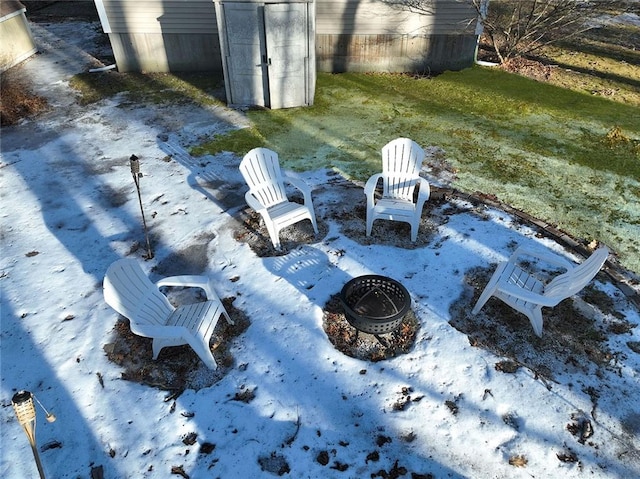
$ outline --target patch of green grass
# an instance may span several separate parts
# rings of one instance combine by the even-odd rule
[[[640,107],[640,36],[640,28],[630,25],[614,24],[590,30],[552,46],[542,48],[541,53],[547,62],[556,66],[550,79],[551,83],[571,90],[584,92],[613,99],[619,102]]]
[[[594,134],[590,131],[585,131],[583,140],[579,146],[580,147],[578,152],[581,163],[595,169],[601,169],[611,171],[619,174],[625,176],[640,178],[640,139],[631,139],[622,132],[620,128],[616,126],[604,134]]]
[[[352,179],[364,180],[380,169],[380,149],[387,141],[400,136],[410,137],[424,147],[437,146],[445,151],[445,160],[459,172],[454,186],[464,191],[491,192],[507,203],[553,224],[585,240],[599,239],[616,250],[625,266],[640,272],[636,242],[640,234],[640,209],[637,196],[640,185],[640,125],[637,120],[640,111],[638,107],[536,81],[495,69],[476,67],[459,72],[449,72],[433,78],[418,78],[405,75],[379,74],[318,74],[315,106],[281,110],[252,110],[247,113],[253,127],[217,137],[191,149],[193,154],[214,154],[225,149],[241,156],[255,146],[265,146],[278,152],[284,167],[301,170],[333,167]]]
[[[569,38],[564,41],[557,44],[557,48],[569,52],[575,52],[576,57],[583,56],[580,54],[588,54],[602,60],[609,59],[620,62],[624,62],[631,65],[640,63],[640,51],[637,50],[640,43],[640,30],[636,26],[621,24],[609,24],[601,27],[588,30],[579,35]],[[589,60],[593,60],[592,56]]]
[[[247,113],[259,134],[236,134],[251,141],[246,144],[236,140],[231,151],[242,154],[258,144],[272,148],[296,163],[306,159],[324,160],[315,167],[333,167],[335,162],[352,161],[369,163],[369,168],[356,163],[348,173],[352,176],[368,175],[377,168],[379,148],[394,136],[410,136],[423,145],[434,144],[444,147],[461,163],[500,162],[492,157],[505,145],[533,155],[553,155],[575,164],[640,178],[640,164],[637,160],[640,129],[637,123],[638,109],[601,98],[581,94],[495,70],[473,68],[462,72],[448,73],[433,79],[417,79],[399,75],[320,75],[318,80],[317,103],[315,107],[284,110],[255,110]],[[612,130],[628,140],[612,142],[606,139]],[[486,172],[502,177],[506,174],[503,166]],[[219,138],[208,144],[213,153],[216,149],[216,143],[227,140]],[[532,168],[521,173],[526,176],[541,169]],[[523,163],[512,157],[514,167]],[[509,174],[520,175],[511,168]]]
[[[221,74],[209,73],[179,73],[175,74],[161,73],[122,73],[111,71],[94,73],[83,73],[75,75],[70,81],[70,85],[79,92],[81,104],[90,104],[118,94],[124,94],[129,102],[149,102],[153,103],[174,102],[194,102],[205,105],[222,105],[222,101],[218,98],[220,90],[223,84]]]
[[[191,148],[190,154],[196,156],[202,156],[206,154],[214,155],[226,151],[234,152],[238,154],[241,152],[246,152],[256,147],[264,146],[266,141],[261,132],[255,127],[250,127],[232,131],[227,134],[217,134],[210,140]]]

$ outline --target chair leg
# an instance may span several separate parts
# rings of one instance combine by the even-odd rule
[[[312,225],[314,229],[315,234],[318,234],[319,230],[318,231],[317,223],[315,215],[315,213],[312,208],[311,206],[311,208],[309,212],[309,218],[311,221]]]
[[[280,249],[280,243],[278,231],[273,223],[270,219],[264,218],[264,221],[268,231],[268,233],[273,244],[275,249]]]
[[[411,223],[411,242],[416,242],[419,228],[419,223]]]
[[[161,350],[165,347],[180,346],[188,343],[181,338],[154,338],[152,342],[152,350],[153,354],[152,359],[156,360]]]
[[[507,263],[500,263],[496,269],[479,298],[476,304],[472,310],[472,314],[477,314],[495,292],[498,281]]]
[[[152,344],[152,350],[153,354],[152,355],[152,359],[155,360],[157,359],[160,352],[163,348],[165,346],[161,344],[161,340],[156,338],[157,339],[153,339]]]
[[[541,306],[532,310],[530,314],[526,314],[532,326],[535,333],[538,337],[542,337],[543,325],[543,320],[542,315]]]
[[[222,309],[222,313],[224,316],[228,324],[235,325],[235,323],[230,317],[224,308],[223,306]]]
[[[207,367],[213,370],[217,370],[217,364],[209,347],[208,340],[197,336],[193,336],[189,341],[189,344],[195,352]]]
[[[473,313],[471,314],[477,314],[491,297],[496,289],[492,288],[485,287],[484,291],[483,291],[471,312]]]
[[[371,234],[372,226],[374,221],[373,214],[374,213],[371,213],[367,212],[366,225],[366,236],[370,236]]]

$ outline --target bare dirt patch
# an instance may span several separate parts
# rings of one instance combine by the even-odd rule
[[[43,22],[62,22],[72,20],[100,21],[95,4],[92,0],[23,0],[22,2],[27,8],[26,15],[30,21]]]
[[[539,81],[549,81],[552,75],[552,67],[536,60],[529,59],[522,57],[517,57],[508,60],[504,64],[500,65],[502,69],[511,73],[515,73]]]
[[[224,307],[235,324],[230,326],[223,317],[218,321],[210,342],[210,346],[218,367],[215,371],[208,369],[196,354],[188,345],[163,348],[157,360],[152,360],[152,339],[139,336],[131,332],[129,321],[123,318],[115,323],[113,340],[104,346],[108,359],[123,368],[121,378],[160,389],[179,393],[186,389],[198,390],[215,384],[230,371],[235,363],[229,347],[234,339],[242,334],[251,324],[245,313],[233,306],[234,297],[222,299]],[[194,296],[193,288],[179,289],[176,293],[168,295],[173,304],[187,303],[184,297],[189,297],[188,302],[207,299],[199,292]]]
[[[305,220],[290,226],[280,231],[280,240],[281,244],[279,250],[274,247],[262,218],[258,213],[250,209],[246,209],[243,213],[243,219],[238,228],[234,233],[234,238],[238,241],[248,243],[251,248],[258,257],[265,257],[280,256],[285,255],[302,244],[311,244],[321,240],[326,235],[328,228],[326,223],[317,218],[317,224],[319,232],[316,236],[310,220]],[[302,203],[298,198],[290,198],[292,201]]]
[[[609,297],[590,286],[576,296],[563,301],[555,307],[543,309],[544,328],[542,339],[535,335],[527,318],[495,298],[491,298],[477,315],[472,315],[471,311],[493,272],[495,267],[468,270],[463,281],[468,287],[466,292],[451,308],[451,325],[467,335],[472,346],[484,348],[505,359],[495,363],[496,370],[511,374],[522,367],[527,368],[543,381],[553,381],[556,376],[571,372],[594,373],[603,367],[615,371],[621,353],[610,349],[608,339],[611,334],[624,334],[636,326],[617,314]]]
[[[401,222],[377,220],[373,226],[371,236],[366,236],[365,226],[366,218],[366,199],[363,186],[348,180],[334,172],[330,172],[328,182],[316,188],[312,193],[318,226],[319,234],[315,236],[311,223],[305,220],[280,231],[281,249],[277,251],[273,246],[261,216],[250,209],[246,209],[234,235],[236,240],[246,242],[257,255],[261,257],[286,255],[301,244],[312,244],[323,240],[328,234],[328,220],[332,220],[339,224],[341,233],[352,240],[364,245],[385,245],[408,249],[414,249],[427,246],[431,241],[438,225],[447,220],[435,211],[444,202],[433,194],[424,207],[416,243],[410,241],[410,224]],[[303,202],[301,197],[290,196],[291,201]],[[330,190],[331,194],[322,194]]]
[[[349,356],[359,359],[374,362],[395,357],[399,355],[408,353],[414,345],[417,333],[419,329],[419,323],[413,311],[409,311],[405,316],[397,329],[389,333],[377,336],[359,331],[352,326],[347,321],[343,307],[337,293],[328,301],[323,309],[323,328],[329,339],[336,349]]]

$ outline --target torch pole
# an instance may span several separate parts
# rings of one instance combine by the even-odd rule
[[[152,259],[153,255],[150,244],[147,227],[141,196],[140,186],[139,179],[142,175],[140,172],[139,160],[137,156],[133,155],[130,158],[130,165],[132,174],[137,191],[142,217],[147,247],[147,259]]]
[[[46,479],[45,476],[42,464],[38,453],[37,448],[35,443],[31,443],[31,446],[34,457],[39,474],[41,479]]]

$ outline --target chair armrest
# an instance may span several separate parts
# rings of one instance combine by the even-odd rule
[[[260,212],[266,209],[260,202],[253,194],[250,190],[245,193],[245,200],[249,206],[257,212]]]
[[[429,199],[430,195],[430,186],[427,180],[423,178],[418,178],[419,187],[418,196],[416,204],[416,207],[421,210],[425,202]]]
[[[571,262],[555,254],[541,251],[536,251],[520,245],[514,252],[508,260],[511,263],[515,263],[520,256],[530,256],[544,261],[550,264],[561,267],[568,271],[576,267]]]
[[[545,296],[522,288],[509,283],[499,282],[496,289],[511,296],[525,301],[543,306],[552,307],[558,304],[561,300],[565,299],[565,296]]]
[[[168,277],[160,280],[155,284],[158,288],[163,286],[186,287],[198,287],[204,290],[208,300],[219,300],[219,298],[215,292],[212,280],[206,276],[190,275],[182,275],[180,276],[176,276]]]
[[[367,181],[364,188],[366,196],[373,195],[374,193],[379,180],[383,177],[383,173],[379,173],[371,176]]]
[[[311,198],[311,189],[309,185],[303,180],[294,175],[292,172],[287,172],[282,176],[283,181],[287,182],[302,192],[305,198],[305,203],[307,203],[307,198]]]
[[[383,176],[382,172],[377,174],[375,174],[368,179],[365,185],[364,192],[366,196],[367,200],[367,209],[370,210],[374,208],[375,202],[374,195],[375,197],[375,191],[379,181]]]
[[[301,179],[291,173],[283,175],[283,181],[287,182],[296,188],[303,193],[304,199],[304,204],[310,207],[312,207],[311,189],[309,185]]]

